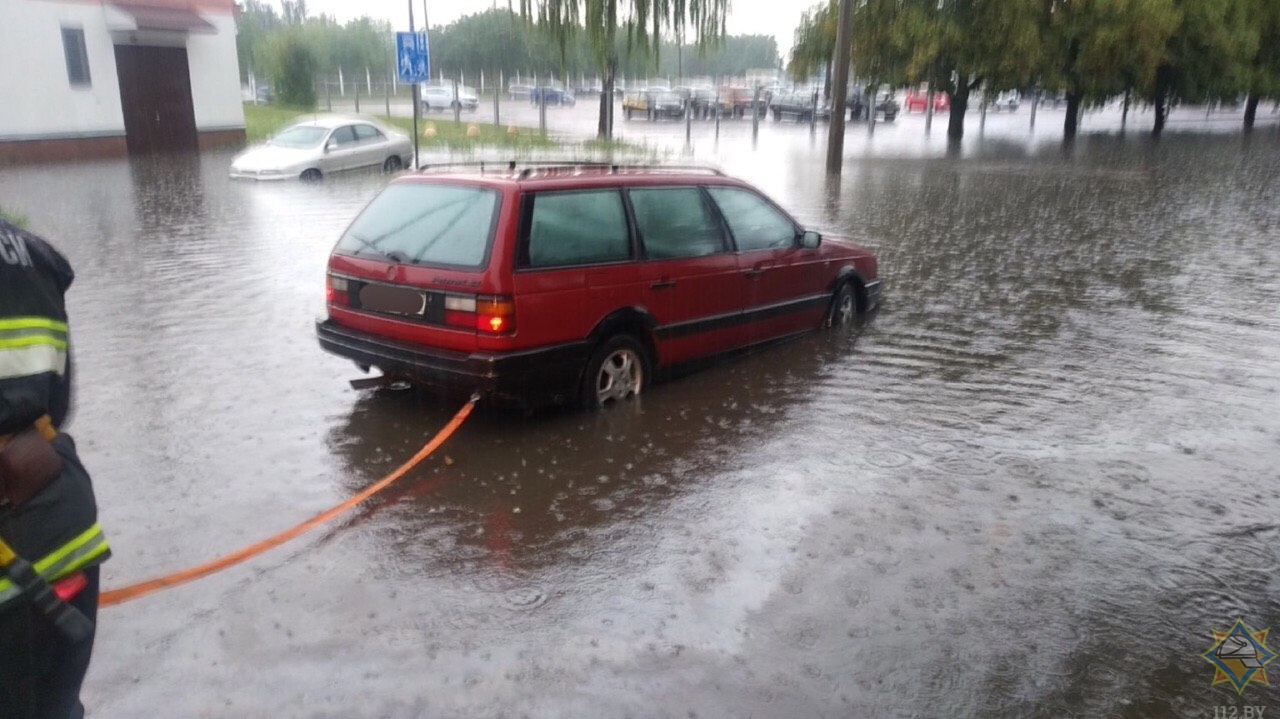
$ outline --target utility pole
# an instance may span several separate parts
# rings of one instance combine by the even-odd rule
[[[420,83],[412,82],[411,99],[413,107],[413,119],[414,157],[414,169],[417,170],[420,165],[418,119],[419,118],[420,106],[419,94],[420,90]],[[413,4],[412,0],[408,0],[409,24],[409,31],[411,35],[414,31],[414,25]]]
[[[844,108],[847,98],[851,49],[850,36],[852,17],[852,0],[839,0],[839,18],[837,30],[831,118],[829,124],[829,133],[826,169],[828,174],[840,174],[842,170],[845,118]],[[840,112],[835,112],[838,107]]]

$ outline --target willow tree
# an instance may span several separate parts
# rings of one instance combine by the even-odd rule
[[[656,67],[664,33],[670,33],[680,38],[692,36],[700,49],[723,38],[729,0],[519,0],[522,17],[539,25],[559,42],[562,53],[576,33],[585,32],[592,55],[603,78],[598,133],[601,138],[611,138],[614,85],[618,67],[620,31],[629,46],[638,44],[651,48]]]
[[[1084,104],[1104,102],[1112,97],[1135,90],[1144,95],[1151,94],[1157,68],[1165,57],[1165,49],[1170,37],[1181,21],[1181,13],[1174,0],[1054,0],[1049,8],[1044,46],[1049,50],[1043,74],[1050,85],[1066,91],[1067,106],[1064,122],[1064,137],[1074,137],[1077,132],[1080,109]]]
[[[792,79],[798,82],[811,78],[821,69],[825,71],[824,75],[829,79],[831,75],[831,66],[836,40],[836,28],[838,17],[835,0],[829,0],[827,4],[814,7],[804,12],[794,34],[794,40],[787,68]]]
[[[1280,3],[1273,0],[1252,0],[1252,16],[1256,18],[1254,29],[1257,35],[1257,49],[1248,66],[1247,93],[1244,118],[1245,128],[1251,128],[1254,124],[1258,105],[1261,97],[1267,96],[1275,98],[1280,97]]]

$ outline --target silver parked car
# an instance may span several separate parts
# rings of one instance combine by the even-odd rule
[[[317,118],[292,125],[273,136],[266,143],[246,149],[233,159],[230,175],[233,179],[280,180],[297,178],[307,181],[316,181],[330,173],[368,167],[381,167],[384,171],[395,172],[412,163],[412,139],[405,134],[369,119],[354,117],[329,116]]]
[[[467,86],[459,85],[455,96],[453,86],[449,85],[423,85],[420,89],[420,100],[421,110],[424,114],[432,110],[443,111],[453,110],[455,106],[463,110],[473,112],[478,109],[479,99],[475,90]]]

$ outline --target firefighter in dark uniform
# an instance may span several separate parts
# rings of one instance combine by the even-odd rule
[[[72,438],[59,430],[67,418],[71,400],[71,359],[64,294],[75,276],[68,262],[48,243],[0,218],[0,541],[26,562],[72,606],[94,620],[98,598],[98,566],[110,553],[97,521],[97,511],[90,478],[78,458]],[[27,600],[28,594],[0,568],[0,717],[7,719],[73,719],[84,715],[78,694],[90,661],[94,633],[75,643],[68,640]]]

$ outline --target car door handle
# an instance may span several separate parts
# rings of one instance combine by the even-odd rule
[[[671,288],[675,286],[676,282],[673,280],[664,279],[650,284],[650,288],[656,290]]]
[[[747,279],[751,280],[755,280],[764,274],[764,270],[757,268],[758,269],[747,270],[743,273]]]

